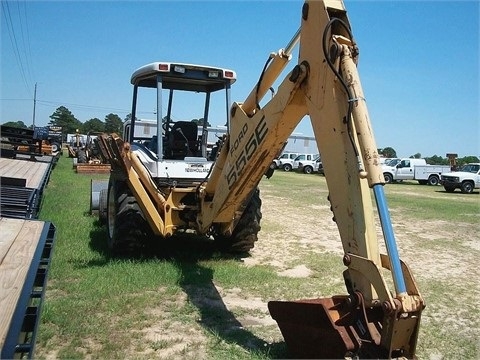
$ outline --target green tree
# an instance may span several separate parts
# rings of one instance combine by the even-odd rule
[[[121,136],[123,133],[123,123],[121,118],[116,114],[110,113],[105,118],[105,132],[110,133],[115,133]]]
[[[100,120],[101,119],[96,118],[92,118],[84,123],[83,126],[83,130],[86,134],[87,133],[91,131],[100,132],[104,132],[105,130],[105,123]]]
[[[82,132],[83,126],[82,122],[75,118],[75,116],[71,113],[69,109],[61,105],[50,117],[50,121],[48,125],[58,126],[62,127],[64,133],[71,134],[75,133],[77,129]]]
[[[199,119],[192,119],[191,121],[195,123],[199,126],[203,126],[203,125],[205,121],[204,117]],[[209,122],[207,121],[206,125],[209,126],[211,126]]]
[[[393,158],[397,157],[396,152],[392,147],[385,147],[387,148],[379,149],[378,150],[379,154],[382,155],[387,158]]]
[[[425,159],[427,163],[427,164],[434,165],[449,165],[449,160],[440,156],[436,155],[431,156],[433,157],[426,157]]]
[[[410,158],[419,159],[421,158],[421,153],[417,153],[411,156],[410,157]]]
[[[12,127],[26,129],[29,127],[22,121],[10,121],[3,124],[1,125]]]
[[[472,163],[476,163],[480,162],[479,158],[476,156],[465,156],[465,157],[457,159],[457,162],[458,166],[461,166],[465,164]]]

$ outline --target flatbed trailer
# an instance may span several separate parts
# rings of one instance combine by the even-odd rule
[[[49,222],[34,220],[5,218],[0,217],[0,339],[0,359],[26,358],[32,358],[34,350],[36,337],[46,285],[48,272],[52,254],[56,232],[55,226]]]
[[[35,219],[41,204],[41,200],[44,189],[49,179],[52,170],[55,164],[56,157],[47,156],[33,161],[27,158],[18,158],[14,159],[4,158],[0,158],[0,216],[14,218]]]

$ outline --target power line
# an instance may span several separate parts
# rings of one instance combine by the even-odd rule
[[[19,66],[23,81],[26,87],[27,93],[31,93],[29,89],[30,87],[28,83],[23,64],[20,54],[13,24],[9,6],[8,1],[4,0],[6,1],[1,1],[4,16],[7,24],[7,28],[12,46],[16,59],[18,67]],[[8,18],[7,16],[8,13]]]
[[[32,74],[33,68],[32,66],[30,41],[29,40],[28,24],[26,8],[26,1],[23,1],[23,17],[20,8],[20,1],[17,1],[17,7],[20,26],[21,35],[23,47],[24,52],[26,61],[28,75],[30,80],[34,79],[34,76]],[[24,26],[25,28],[25,34],[24,34]],[[25,20],[22,22],[22,18]]]

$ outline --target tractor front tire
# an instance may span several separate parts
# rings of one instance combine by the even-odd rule
[[[126,255],[135,253],[141,250],[153,236],[152,232],[134,196],[125,181],[111,176],[108,187],[107,212],[108,246],[112,253],[119,255]]]
[[[219,234],[214,235],[215,240],[218,244],[222,251],[233,253],[246,253],[253,249],[255,243],[258,239],[258,233],[261,229],[260,222],[262,217],[261,208],[261,201],[258,188],[256,189],[249,201],[231,235]]]

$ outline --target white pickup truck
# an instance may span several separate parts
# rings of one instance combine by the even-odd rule
[[[282,160],[290,160],[293,162],[294,160],[299,154],[295,152],[283,152],[281,156],[273,160],[271,166],[270,164],[270,168],[275,169],[281,168]]]
[[[472,193],[474,189],[480,189],[480,163],[471,163],[465,165],[458,171],[446,173],[443,173],[441,177],[441,182],[447,192],[452,192],[457,188],[461,189],[461,193]]]
[[[401,180],[415,180],[422,184],[436,185],[440,183],[441,174],[450,171],[450,166],[444,165],[427,165],[425,159],[402,158],[394,167],[387,164],[382,165],[383,173],[386,183],[390,183]]]

